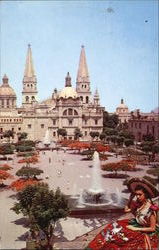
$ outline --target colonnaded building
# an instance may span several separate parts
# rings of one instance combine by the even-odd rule
[[[103,126],[103,115],[104,107],[100,107],[100,98],[97,89],[92,97],[91,87],[87,65],[84,46],[82,45],[76,82],[76,88],[72,88],[71,77],[68,72],[65,78],[65,87],[60,91],[55,88],[51,97],[44,101],[40,102],[38,100],[38,86],[33,64],[31,47],[28,44],[28,48],[26,62],[23,80],[22,101],[21,107],[17,107],[16,100],[16,93],[10,85],[7,75],[4,75],[0,89],[0,137],[3,141],[3,132],[10,130],[14,131],[14,141],[18,133],[25,132],[28,134],[28,139],[35,140],[43,140],[44,137],[47,130],[49,130],[50,139],[54,141],[58,139],[57,129],[62,128],[67,131],[67,139],[74,139],[74,132],[76,128],[79,128],[83,135],[82,140],[90,140],[90,132],[93,131],[101,133]]]

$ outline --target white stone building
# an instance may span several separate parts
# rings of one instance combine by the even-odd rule
[[[33,65],[31,46],[28,44],[26,63],[23,80],[22,101],[21,107],[16,107],[16,95],[9,83],[8,77],[4,75],[0,89],[0,139],[3,140],[3,133],[8,130],[14,131],[14,141],[19,132],[26,132],[28,135],[28,139],[42,141],[48,128],[51,140],[55,141],[58,140],[58,136],[57,132],[58,128],[62,128],[66,129],[68,139],[74,139],[74,132],[76,128],[80,129],[83,135],[82,140],[90,140],[90,132],[93,131],[101,133],[103,126],[103,115],[104,107],[100,107],[100,99],[97,89],[95,92],[94,96],[92,96],[90,83],[86,59],[84,46],[82,46],[79,63],[79,65],[76,82],[76,88],[72,87],[70,74],[68,72],[65,81],[65,85],[62,90],[58,90],[55,88],[51,97],[42,102],[38,101],[38,86],[36,76]]]

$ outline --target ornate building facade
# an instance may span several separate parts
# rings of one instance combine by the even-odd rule
[[[140,110],[135,110],[137,111],[131,112],[131,116],[128,122],[128,127],[130,132],[131,131],[132,132],[135,138],[135,141],[141,142],[143,140],[143,136],[148,135],[152,135],[156,141],[157,142],[159,142],[159,112],[158,110],[150,112],[151,113],[140,113]]]
[[[18,133],[25,132],[28,134],[28,139],[42,141],[47,130],[49,130],[50,139],[54,141],[58,140],[58,135],[57,131],[60,127],[67,131],[67,139],[74,139],[74,132],[76,128],[79,128],[83,135],[82,140],[90,140],[90,132],[93,131],[101,133],[103,126],[103,115],[104,107],[100,107],[100,98],[97,89],[92,97],[91,87],[88,70],[84,46],[82,45],[76,82],[76,88],[72,88],[71,77],[68,71],[66,76],[64,89],[60,90],[55,89],[51,97],[44,101],[38,102],[38,87],[37,80],[33,64],[31,47],[28,44],[28,48],[26,62],[23,80],[22,101],[21,107],[16,107],[16,95],[14,91],[10,86],[8,77],[4,75],[0,89],[0,137],[3,141],[3,133],[8,130],[14,131],[14,141]]]

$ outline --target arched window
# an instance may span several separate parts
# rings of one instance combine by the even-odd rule
[[[69,108],[68,110],[64,110],[63,115],[64,116],[70,115],[68,116],[76,115],[77,117],[78,113],[75,109],[73,109]]]
[[[73,110],[72,109],[68,109],[68,115],[72,115],[73,114]]]
[[[31,99],[32,99],[33,102],[35,99],[35,97],[33,95]]]
[[[63,114],[64,116],[67,115],[67,110],[64,110]]]
[[[29,84],[27,84],[27,87],[29,87]]]
[[[83,103],[83,96],[80,96],[80,99]]]
[[[26,96],[26,102],[29,102],[29,96]]]
[[[74,115],[78,115],[78,113],[75,109],[74,111]]]
[[[86,103],[90,102],[89,101],[89,97],[87,95],[86,97]]]

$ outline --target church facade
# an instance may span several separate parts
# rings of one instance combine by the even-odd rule
[[[98,90],[92,95],[90,82],[84,46],[82,46],[81,51],[76,81],[76,88],[72,88],[71,77],[68,71],[65,80],[65,85],[62,90],[54,89],[51,97],[44,101],[38,102],[38,86],[33,64],[31,47],[28,44],[28,48],[26,62],[23,80],[22,101],[21,107],[17,107],[16,102],[17,97],[14,89],[10,86],[8,77],[4,75],[0,89],[0,138],[3,142],[3,133],[8,130],[14,131],[14,140],[17,140],[18,133],[26,132],[28,135],[27,139],[42,141],[48,129],[51,141],[57,141],[59,138],[57,132],[59,128],[67,130],[67,139],[74,139],[74,132],[78,127],[82,133],[82,140],[90,140],[90,131],[101,133],[103,128],[103,114],[104,108],[100,104],[100,99]]]

